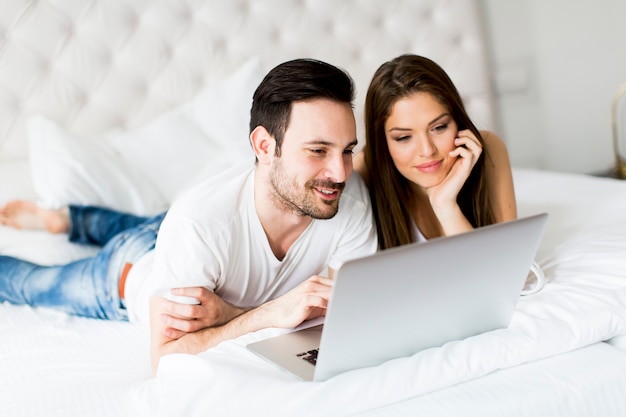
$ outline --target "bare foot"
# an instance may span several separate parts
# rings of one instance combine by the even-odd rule
[[[10,226],[19,229],[26,229],[45,230],[51,233],[66,233],[69,229],[69,220],[67,208],[55,210],[44,209],[31,202],[19,200],[15,200],[7,203],[4,207],[0,208],[0,224]]]

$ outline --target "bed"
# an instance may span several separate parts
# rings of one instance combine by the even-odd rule
[[[247,115],[252,92],[265,72],[283,60],[309,55],[349,69],[357,86],[356,112],[361,133],[362,103],[369,78],[380,63],[404,52],[416,52],[435,59],[451,74],[479,128],[497,129],[477,2],[360,0],[351,2],[258,0],[254,1],[78,1],[42,0],[1,2],[0,15],[0,204],[14,198],[31,199],[51,207],[73,202],[105,205],[142,214],[161,212],[185,187],[250,155],[247,140]],[[155,378],[150,371],[147,328],[134,324],[81,318],[46,309],[0,304],[0,403],[3,416],[203,416],[207,415],[314,416],[626,416],[626,181],[514,167],[514,177],[520,217],[548,211],[550,219],[536,258],[546,274],[547,284],[540,293],[520,298],[510,327],[453,342],[378,366],[349,372],[322,383],[304,383],[295,380],[248,352],[244,344],[286,331],[266,329],[229,341],[198,355],[171,355],[163,358]],[[0,227],[0,254],[17,256],[43,263],[63,262],[92,254],[98,249],[68,244],[64,236]]]

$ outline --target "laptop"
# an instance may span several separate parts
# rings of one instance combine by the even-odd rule
[[[410,356],[422,350],[497,329],[508,327],[541,239],[548,215],[543,213],[537,215],[484,227],[462,234],[439,238],[380,251],[373,255],[346,262],[337,270],[326,315],[321,324],[248,344],[248,349],[302,380],[322,381],[349,370],[377,365],[394,358]]]

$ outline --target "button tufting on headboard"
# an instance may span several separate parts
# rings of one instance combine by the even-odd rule
[[[408,0],[339,2],[334,0],[200,0],[192,2],[175,2],[168,0],[101,0],[64,2],[53,0],[40,0],[25,2],[1,2],[0,7],[0,159],[26,156],[25,121],[33,114],[43,114],[79,134],[95,133],[118,127],[136,127],[174,106],[188,100],[205,85],[216,82],[252,56],[260,56],[266,70],[287,59],[306,56],[325,60],[348,70],[357,84],[356,112],[360,122],[365,91],[374,71],[382,62],[402,53],[411,52],[427,55],[447,69],[465,99],[469,111],[481,128],[494,128],[494,121],[486,55],[476,1]]]

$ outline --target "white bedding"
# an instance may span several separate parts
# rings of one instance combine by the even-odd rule
[[[281,332],[271,328],[225,343],[198,356],[174,355],[163,358],[156,380],[150,378],[146,329],[122,323],[77,318],[44,309],[0,304],[0,406],[6,416],[205,415],[415,415],[416,410],[428,410],[427,415],[486,415],[497,415],[503,408],[518,415],[555,416],[568,409],[571,415],[623,415],[626,411],[626,353],[623,349],[626,325],[626,183],[609,179],[539,171],[515,170],[515,181],[520,217],[547,210],[551,216],[536,260],[545,268],[548,283],[542,292],[521,299],[510,328],[480,335],[371,368],[350,372],[320,384],[297,382],[244,349],[245,342]],[[93,252],[94,248],[79,248],[64,242],[64,237],[0,228],[0,253],[11,253],[43,262],[73,258]],[[10,168],[23,174],[24,165],[18,164]],[[533,404],[522,393],[531,388]],[[20,197],[30,197],[26,186],[21,189]],[[1,168],[5,175],[10,167],[4,163]],[[592,414],[580,410],[596,410]]]
[[[597,343],[588,347],[489,374],[483,377],[426,395],[414,397],[408,400],[357,414],[361,417],[412,417],[417,416],[440,417],[560,417],[623,416],[626,408],[626,390],[624,383],[626,368],[626,354],[604,343]]]
[[[184,412],[185,416],[204,415],[210,412],[225,415],[350,415],[425,394],[504,369],[582,348],[626,333],[626,195],[626,182],[573,175],[517,170],[515,176],[521,216],[543,211],[551,212],[551,217],[538,258],[549,282],[539,294],[520,298],[511,324],[508,328],[449,343],[441,347],[420,352],[411,357],[394,360],[380,366],[349,372],[322,383],[298,382],[245,350],[245,343],[282,331],[269,329],[228,342],[197,356],[172,355],[162,359],[157,379],[149,381],[135,392],[149,406],[147,415],[177,415],[179,404],[191,404]],[[626,392],[626,386],[620,385],[621,392]]]
[[[81,417],[130,416],[136,414],[130,387],[151,377],[149,358],[148,333],[145,329],[127,323],[79,318],[50,310],[10,305],[5,303],[0,308],[0,407],[2,416]]]

